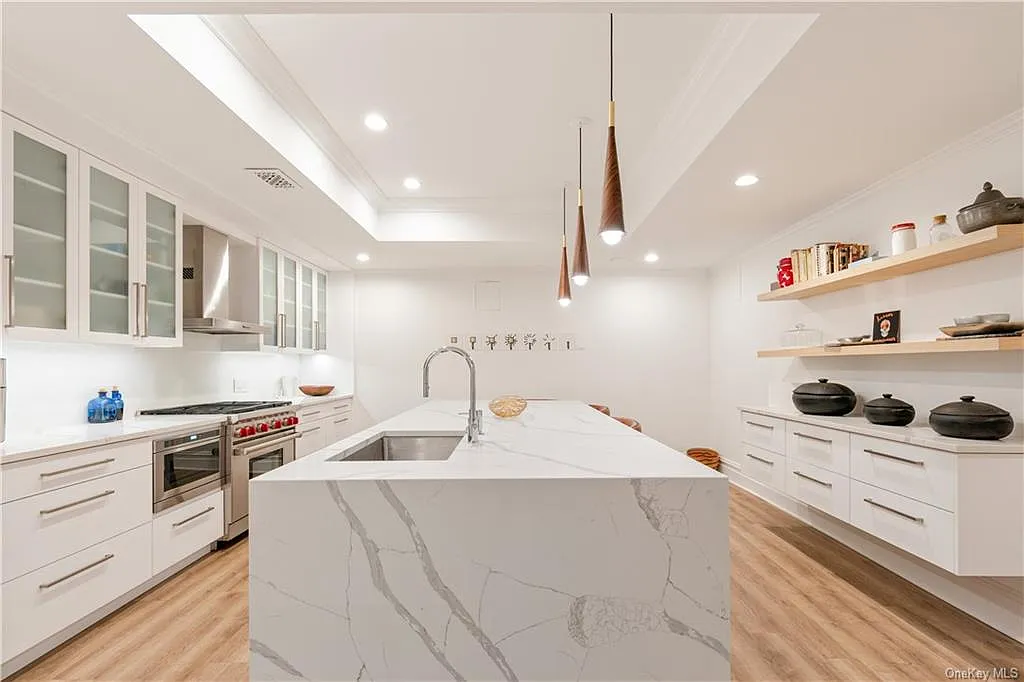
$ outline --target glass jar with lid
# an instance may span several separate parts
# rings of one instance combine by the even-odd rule
[[[940,214],[933,217],[933,223],[929,230],[929,238],[932,245],[952,238],[957,235],[953,228],[947,221],[947,216],[944,214]]]
[[[820,330],[806,328],[803,323],[796,323],[793,328],[784,332],[781,344],[785,347],[802,347],[821,346],[823,342],[822,339],[822,334]]]

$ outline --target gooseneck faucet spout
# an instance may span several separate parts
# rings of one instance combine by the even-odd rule
[[[469,368],[469,412],[467,432],[469,443],[477,442],[482,431],[482,411],[476,410],[476,375],[475,364],[468,352],[456,346],[445,346],[432,351],[427,357],[423,365],[423,398],[429,397],[429,369],[431,361],[440,354],[450,352],[455,353],[463,357]]]

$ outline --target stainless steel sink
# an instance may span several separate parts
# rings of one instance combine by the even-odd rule
[[[445,460],[449,458],[455,448],[464,437],[464,433],[439,435],[395,435],[383,434],[372,440],[344,451],[327,461],[412,461]]]

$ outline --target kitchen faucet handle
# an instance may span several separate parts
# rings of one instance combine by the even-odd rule
[[[484,434],[483,423],[483,413],[481,409],[476,410],[476,414],[477,434]]]

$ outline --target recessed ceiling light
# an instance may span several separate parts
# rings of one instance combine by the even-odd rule
[[[364,123],[368,129],[378,132],[385,130],[388,126],[387,120],[381,115],[377,113],[368,113],[364,119]]]
[[[404,187],[409,190],[417,190],[421,188],[421,183],[419,179],[414,177],[406,177],[403,182]]]
[[[745,174],[740,176],[735,180],[734,184],[739,187],[745,187],[753,185],[759,182],[759,178],[755,175],[751,174]]]
[[[368,254],[364,253],[360,253],[356,255],[356,257],[357,261],[362,262],[366,262],[370,260],[370,256]]]
[[[657,253],[653,252],[648,252],[644,257],[644,261],[647,263],[654,263],[658,261],[659,257]]]

